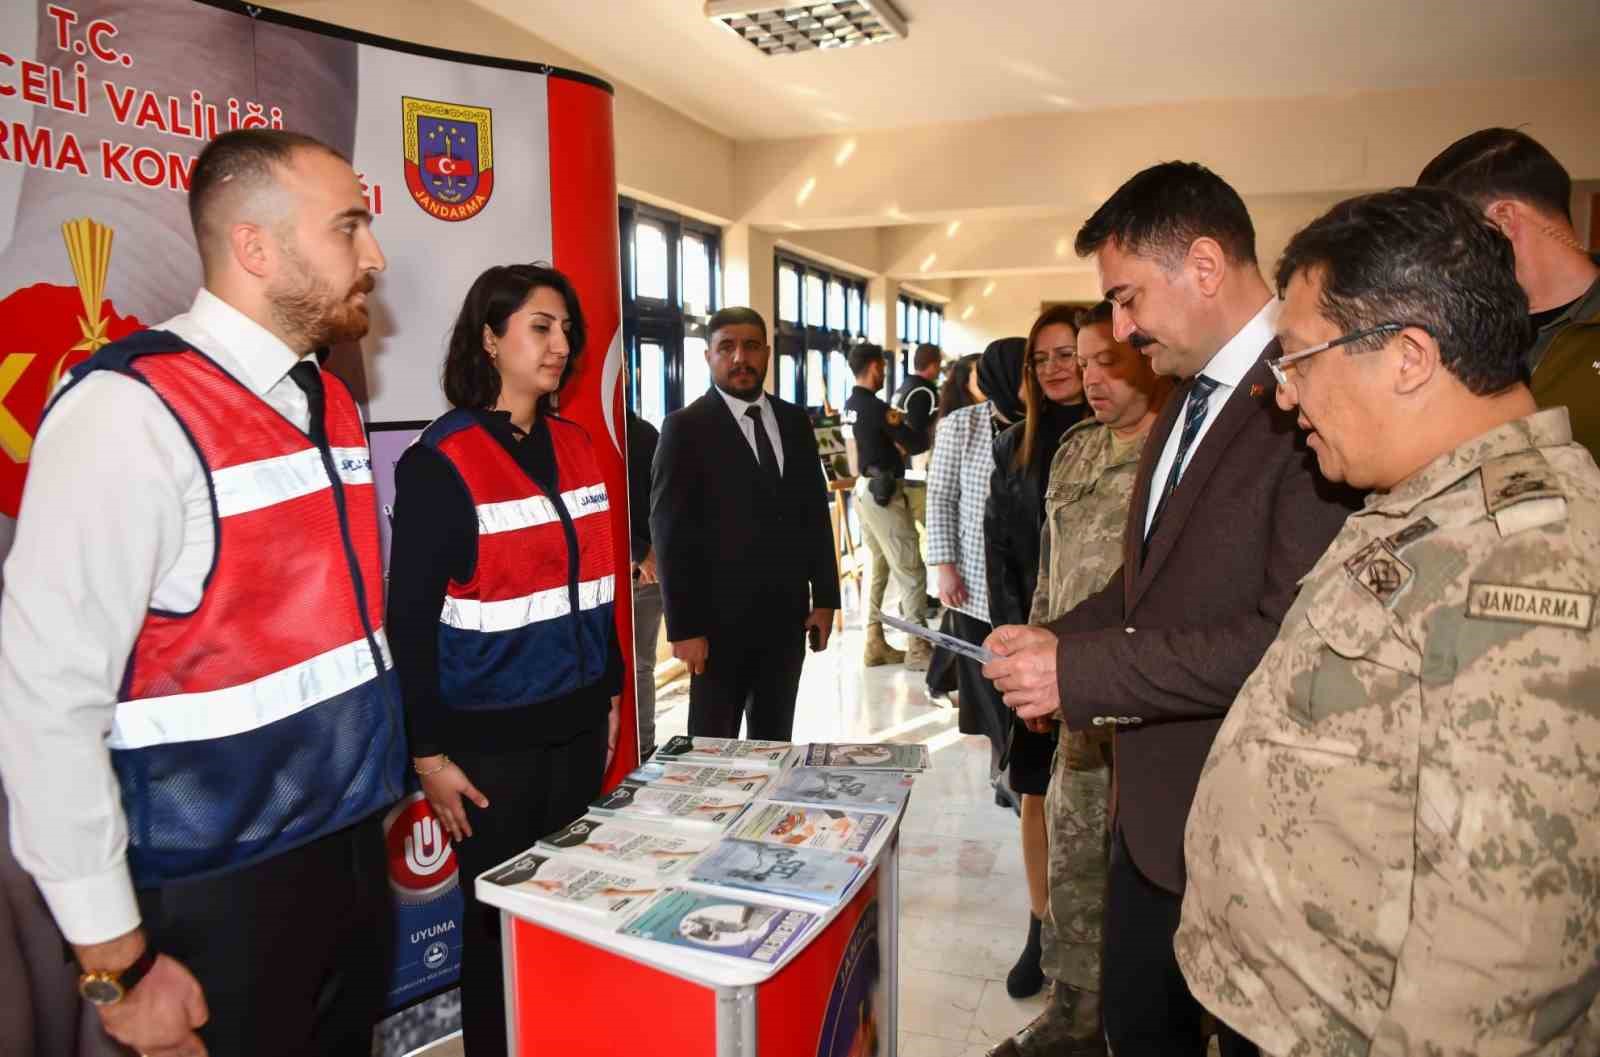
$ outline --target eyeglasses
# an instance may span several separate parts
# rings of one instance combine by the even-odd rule
[[[1058,349],[1056,350],[1041,350],[1031,353],[1029,357],[1029,364],[1036,371],[1043,369],[1052,364],[1059,368],[1076,365],[1076,349]]]
[[[1324,343],[1303,350],[1266,361],[1268,367],[1279,386],[1289,385],[1285,367],[1332,348],[1360,341],[1380,334],[1397,333],[1411,326],[1432,333],[1425,325],[1414,323],[1388,322],[1348,333]]]

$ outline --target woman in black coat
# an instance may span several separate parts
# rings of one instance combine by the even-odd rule
[[[1016,422],[994,440],[995,464],[984,520],[990,617],[993,626],[1028,623],[1039,567],[1044,494],[1054,454],[1062,436],[1086,414],[1081,376],[1076,363],[1075,309],[1057,305],[1045,311],[1032,326],[1020,378],[985,380],[986,394],[1002,391],[1009,397],[1021,392]],[[1056,735],[1031,732],[1012,715],[1007,777],[1011,790],[1020,797],[1023,856],[1032,910],[1026,947],[1007,979],[1008,992],[1015,997],[1031,996],[1043,986],[1043,974],[1039,965],[1041,920],[1048,903],[1048,856],[1044,805]]]

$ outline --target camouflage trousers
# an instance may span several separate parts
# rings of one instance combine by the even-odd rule
[[[1046,796],[1049,904],[1042,940],[1041,967],[1048,977],[1083,991],[1100,991],[1102,928],[1109,854],[1107,815],[1111,770],[1108,765],[1088,770],[1071,769],[1064,741],[1056,752]]]

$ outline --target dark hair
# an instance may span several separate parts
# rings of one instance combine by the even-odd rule
[[[768,336],[767,326],[761,315],[752,308],[740,306],[729,306],[719,310],[709,319],[706,330],[708,344],[719,330],[729,326],[748,325],[758,327],[765,343]]]
[[[1235,190],[1225,181],[1199,163],[1170,161],[1147,168],[1126,181],[1081,227],[1075,239],[1076,255],[1087,258],[1113,239],[1126,252],[1161,261],[1166,268],[1176,267],[1196,239],[1207,236],[1217,241],[1230,261],[1246,264],[1256,263],[1255,231],[1246,206]]]
[[[1517,280],[1511,243],[1463,198],[1439,188],[1400,188],[1344,201],[1294,235],[1285,251],[1274,276],[1280,298],[1296,274],[1318,270],[1322,281],[1319,311],[1345,333],[1394,321],[1424,327],[1436,340],[1444,366],[1476,395],[1494,394],[1526,379],[1524,354],[1534,339],[1527,299]],[[1382,333],[1351,345],[1351,349],[1377,349],[1391,338]]]
[[[443,385],[446,398],[456,408],[491,409],[501,393],[501,376],[483,347],[483,329],[486,324],[499,337],[506,333],[509,317],[522,307],[538,288],[552,288],[563,296],[569,316],[568,343],[570,351],[556,391],[565,386],[585,345],[586,331],[578,296],[568,278],[560,271],[541,263],[494,266],[484,271],[471,285],[451,332],[443,372]],[[540,413],[550,411],[550,393],[538,400]]]
[[[1482,208],[1497,198],[1515,199],[1570,221],[1571,180],[1567,171],[1545,147],[1518,129],[1490,128],[1474,132],[1456,141],[1429,162],[1418,177],[1417,185],[1440,187],[1455,192]]]
[[[1015,452],[1013,464],[1018,470],[1030,465],[1036,448],[1045,405],[1047,401],[1033,367],[1032,359],[1035,343],[1041,331],[1050,326],[1065,325],[1077,334],[1077,317],[1081,310],[1071,305],[1059,304],[1045,309],[1034,322],[1028,334],[1023,363],[1025,417],[1021,443]]]
[[[1103,324],[1110,324],[1113,317],[1113,306],[1109,300],[1103,300],[1088,308],[1079,309],[1075,317],[1075,329],[1080,331],[1086,327]]]
[[[922,343],[916,349],[912,358],[913,370],[919,372],[931,366],[941,363],[943,358],[943,353],[939,346],[929,343]]]
[[[961,357],[953,363],[940,390],[935,422],[941,420],[951,413],[975,402],[969,391],[969,382],[979,357],[976,353]]]
[[[885,362],[884,350],[878,345],[868,342],[862,342],[852,347],[848,353],[848,362],[853,375],[859,378],[873,362]]]
[[[243,129],[221,133],[199,153],[190,177],[188,208],[195,239],[203,259],[218,233],[212,230],[215,208],[224,191],[241,188],[256,189],[275,182],[274,168],[288,165],[294,152],[301,149],[318,150],[347,161],[341,153],[311,136],[289,131],[269,129]]]

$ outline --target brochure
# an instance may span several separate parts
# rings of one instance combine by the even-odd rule
[[[709,826],[725,826],[733,820],[750,800],[748,794],[737,792],[688,792],[625,781],[590,805],[591,813],[624,816],[642,819],[675,820]]]
[[[753,806],[730,835],[738,839],[829,851],[864,852],[885,821],[883,814],[807,805],[760,802]]]
[[[645,906],[638,916],[618,930],[624,934],[723,956],[769,964],[775,964],[799,939],[818,917],[814,913],[741,900],[718,895],[680,889],[667,889]]]
[[[655,763],[679,762],[735,764],[771,768],[783,767],[793,755],[793,746],[786,742],[741,740],[677,735],[658,748],[651,761]]]
[[[858,855],[740,840],[722,840],[694,866],[690,878],[696,882],[772,893],[828,904],[838,903],[866,865],[866,859]]]
[[[544,903],[619,921],[660,890],[660,883],[650,879],[564,857],[555,857],[537,850],[528,852],[484,875],[484,880],[516,891]]]
[[[898,811],[908,797],[915,779],[905,772],[809,767],[796,767],[785,773],[769,799],[891,813]]]
[[[807,749],[804,764],[808,766],[881,770],[922,771],[929,768],[931,760],[927,745],[917,744],[862,743],[813,743]]]
[[[697,829],[686,832],[652,832],[609,818],[586,815],[563,829],[540,840],[539,846],[549,851],[598,858],[622,864],[658,877],[666,877],[676,874],[710,845],[715,836],[708,830]]]
[[[687,791],[722,792],[741,792],[753,798],[761,794],[773,778],[773,772],[763,768],[753,767],[732,767],[696,764],[652,763],[642,766],[627,776],[627,780],[667,788],[675,788]]]

